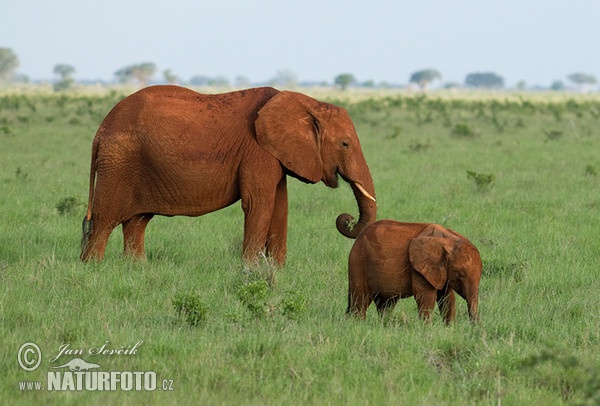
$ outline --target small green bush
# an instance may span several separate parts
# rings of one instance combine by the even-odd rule
[[[14,135],[12,130],[11,129],[8,125],[4,125],[0,127],[0,133],[4,135],[9,136]]]
[[[303,296],[294,292],[290,292],[281,300],[280,305],[281,314],[286,317],[290,319],[296,319],[300,317],[305,311],[305,300]]]
[[[432,144],[428,141],[423,143],[424,142],[416,141],[418,142],[414,142],[409,145],[409,151],[413,153],[418,153],[426,151],[432,148]]]
[[[178,293],[172,301],[172,304],[177,314],[178,319],[184,321],[192,327],[194,327],[206,320],[207,312],[207,308],[201,301],[199,293]]]
[[[28,173],[22,170],[21,167],[18,167],[15,173],[16,178],[21,181],[27,181],[28,179]]]
[[[267,281],[260,279],[246,284],[237,289],[237,297],[250,311],[255,317],[263,317],[267,312],[268,307],[267,300],[268,292],[270,288]]]
[[[551,140],[556,140],[560,139],[563,135],[563,131],[562,130],[558,130],[555,129],[551,130],[543,130],[546,136],[547,140],[553,141]]]
[[[536,382],[539,387],[546,387],[562,395],[562,400],[581,405],[598,405],[600,401],[600,365],[590,360],[580,358],[572,354],[570,350],[561,349],[554,346],[545,347],[537,354],[532,355],[522,360],[521,366],[523,370],[530,374],[531,379]]]
[[[490,174],[476,173],[477,172],[467,170],[467,177],[473,180],[478,191],[483,191],[488,190],[491,186],[495,178],[494,174]]]
[[[57,203],[56,208],[60,215],[68,215],[73,213],[84,204],[76,197],[71,196],[62,199]]]
[[[465,123],[458,123],[460,124],[455,124],[451,131],[452,136],[462,138],[474,138],[478,136],[479,135],[479,131],[471,128],[470,126]]]
[[[586,176],[596,176],[597,174],[597,170],[595,166],[591,164],[588,164],[585,169],[585,172]]]

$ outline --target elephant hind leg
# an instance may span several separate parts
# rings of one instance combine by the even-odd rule
[[[84,219],[83,226],[82,251],[80,257],[81,261],[86,262],[92,259],[101,260],[103,259],[108,239],[114,227],[114,225],[107,224],[101,221],[97,221]]]
[[[145,259],[145,249],[144,244],[145,230],[148,223],[152,218],[154,214],[141,214],[135,216],[130,219],[123,222],[124,248],[124,253],[139,259]]]
[[[346,313],[350,315],[355,315],[363,319],[366,317],[366,312],[368,308],[372,301],[372,297],[365,289],[353,289],[348,292],[348,305]]]

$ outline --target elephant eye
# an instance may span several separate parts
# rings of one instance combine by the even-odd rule
[[[349,143],[346,141],[342,141],[341,146],[344,149],[348,149],[349,147]]]

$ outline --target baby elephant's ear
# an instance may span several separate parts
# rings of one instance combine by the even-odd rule
[[[447,280],[446,258],[448,250],[448,246],[452,241],[452,239],[436,237],[418,237],[411,240],[409,247],[409,260],[413,267],[418,272],[437,290],[441,290],[444,286]]]

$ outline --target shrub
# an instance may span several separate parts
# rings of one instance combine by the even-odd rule
[[[479,135],[479,131],[473,129],[468,125],[464,123],[458,123],[460,124],[455,124],[452,130],[452,136],[456,137],[467,138],[473,138]]]
[[[290,319],[297,319],[300,315],[304,313],[305,309],[305,299],[299,294],[294,292],[290,292],[280,301],[280,307],[282,315]]]
[[[250,311],[255,317],[263,317],[267,312],[268,307],[267,302],[267,297],[269,289],[269,285],[267,281],[260,279],[249,282],[237,289],[237,297]]]
[[[573,404],[588,405],[597,405],[600,401],[600,365],[589,360],[578,357],[566,350],[550,346],[542,349],[538,354],[534,354],[522,360],[522,369],[526,371],[538,386],[549,388],[561,394],[564,401],[568,401]]]
[[[21,167],[18,167],[15,173],[16,178],[21,181],[27,181],[28,179],[28,173],[22,170]]]
[[[73,213],[84,204],[76,197],[71,196],[62,199],[57,203],[56,208],[60,215],[68,215]]]
[[[585,169],[585,172],[586,176],[595,176],[597,175],[597,171],[595,166],[591,164],[588,164]]]
[[[495,178],[494,174],[490,174],[476,173],[477,172],[467,170],[467,177],[473,180],[478,191],[484,191],[489,189]]]
[[[561,138],[563,134],[563,131],[554,129],[555,130],[543,130],[546,136],[547,140],[557,140]]]
[[[0,132],[1,134],[9,136],[14,135],[12,130],[11,129],[8,125],[4,125],[0,127]]]
[[[178,293],[172,301],[172,304],[177,314],[178,320],[183,320],[193,328],[206,319],[207,308],[201,301],[198,293]]]

